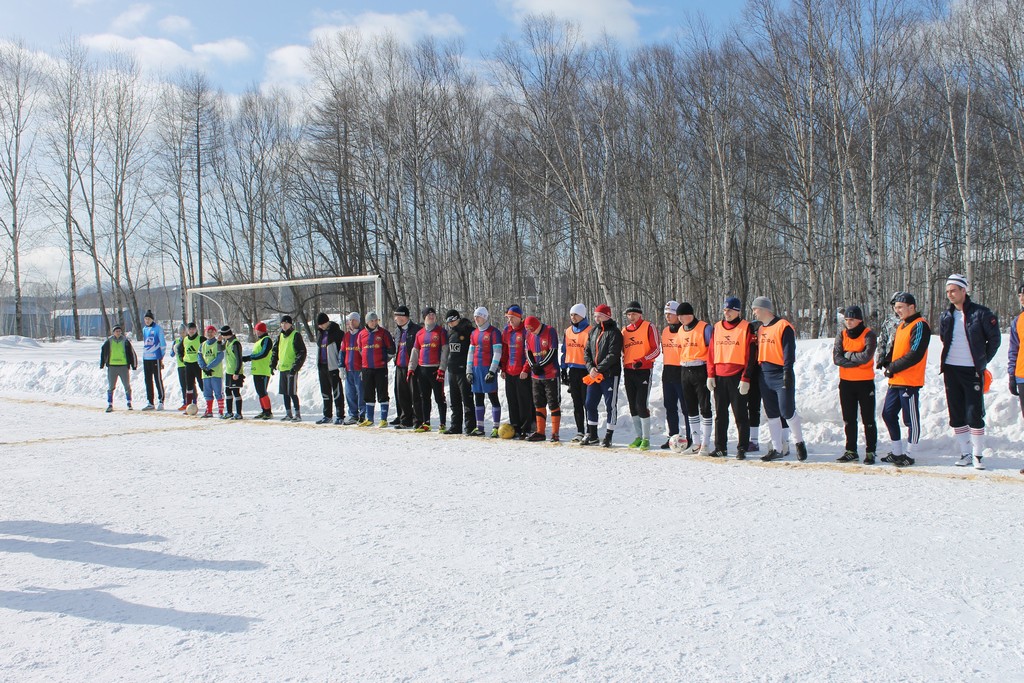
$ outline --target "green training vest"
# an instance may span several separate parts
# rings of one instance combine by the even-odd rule
[[[187,336],[183,339],[184,357],[184,361],[187,363],[194,363],[198,362],[198,357],[203,340],[198,334],[194,340]]]
[[[268,352],[265,356],[251,361],[251,374],[254,376],[265,376],[269,377],[271,374],[271,366],[272,354]],[[269,335],[258,338],[252,350],[252,356],[266,350],[272,345],[271,339]]]
[[[278,370],[284,372],[292,370],[295,364],[296,358],[296,351],[294,338],[297,333],[294,329],[287,336],[282,333],[279,337],[278,360]]]
[[[212,363],[220,351],[219,344],[216,339],[204,341],[202,345],[201,350],[204,360],[208,364]],[[224,373],[224,364],[223,360],[214,368],[212,368],[212,375],[204,375],[204,377],[223,377]]]
[[[175,349],[175,356],[178,368],[181,368],[185,367],[184,350],[184,346],[183,342],[176,342]]]
[[[128,364],[125,343],[124,339],[118,340],[112,337],[110,339],[108,365],[113,366],[124,366]]]
[[[230,374],[230,370],[235,367],[240,355],[241,347],[240,343],[236,338],[232,338],[226,342],[224,352],[224,362],[225,374]],[[242,374],[240,369],[238,374]]]

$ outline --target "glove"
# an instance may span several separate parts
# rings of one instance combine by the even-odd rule
[[[472,385],[473,379],[473,374],[470,372],[465,375],[467,383],[471,385]]]
[[[519,375],[519,378],[523,380],[527,379],[529,376],[529,371],[524,369]]]
[[[407,380],[411,380],[412,379],[414,375],[414,371],[410,369],[410,370],[407,371]]]
[[[632,365],[632,368],[637,370],[642,369],[642,361],[637,360],[639,361],[635,361]]]
[[[891,369],[887,367],[883,373],[886,378],[892,378],[894,374],[892,370]]]
[[[713,392],[716,387],[716,379],[713,377],[709,377],[706,382],[707,390]]]
[[[783,388],[788,389],[793,388],[795,384],[795,373],[791,372],[785,372],[783,379]]]
[[[443,382],[445,377],[445,372],[444,370],[439,368],[436,373],[436,378],[438,382]]]
[[[569,374],[567,368],[563,368],[560,374],[561,381],[564,385],[569,383]]]
[[[884,366],[883,361],[880,360],[876,363],[875,368],[881,370]]]
[[[213,371],[210,369],[203,369],[203,374],[208,377],[209,377],[213,375]]]
[[[1009,389],[1011,394],[1015,396],[1019,396],[1019,387],[1016,381],[1015,377],[1011,377],[1009,381]]]
[[[496,375],[494,371],[490,371],[485,375],[485,379],[484,377],[486,383],[491,383],[495,381],[496,379]]]
[[[748,395],[750,388],[750,382],[741,380],[738,385],[739,393],[742,395]]]

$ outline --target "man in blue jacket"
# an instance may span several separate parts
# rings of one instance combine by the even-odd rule
[[[972,301],[968,294],[969,284],[965,276],[953,273],[947,279],[945,292],[951,306],[940,317],[940,336],[942,343],[940,371],[943,375],[950,423],[954,431],[960,454],[957,466],[965,466],[972,463],[976,469],[984,469],[982,462],[985,427],[984,419],[983,376],[987,365],[994,357],[1001,341],[997,317],[991,310]]]
[[[155,322],[154,314],[151,310],[147,310],[144,315],[144,325],[142,329],[144,373],[147,397],[147,404],[142,410],[147,411],[154,410],[154,384],[158,401],[157,410],[163,410],[165,394],[162,377],[163,363],[166,347],[165,336],[161,326]]]

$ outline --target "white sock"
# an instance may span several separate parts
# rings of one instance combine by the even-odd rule
[[[755,443],[759,443],[759,435],[760,423],[755,424],[750,424],[750,442]]]
[[[782,450],[782,436],[783,430],[780,418],[769,418],[768,423],[772,445],[772,446],[776,451],[781,452]]]
[[[697,443],[701,442],[700,424],[700,420],[699,416],[688,416],[687,418],[692,442]]]
[[[708,446],[709,450],[714,442],[713,427],[713,420],[710,418],[703,418],[703,435],[702,444]]]
[[[911,456],[912,452],[915,448],[916,444],[907,441],[903,441],[903,448],[904,452],[908,457]]]
[[[641,430],[642,438],[648,440],[650,439],[650,417],[640,417],[641,426]]]
[[[782,433],[781,438],[783,444],[787,444],[790,442],[791,428],[787,426],[788,427],[782,427]],[[788,421],[787,419],[787,424],[792,424]]]
[[[971,454],[971,448],[972,436],[970,430],[966,429],[961,432],[955,431],[955,436],[958,446],[960,455]]]
[[[893,454],[897,456],[903,455],[904,451],[903,446],[903,439],[892,440],[890,448]]]
[[[788,420],[795,442],[800,443],[804,441],[802,430],[802,421],[798,413],[794,413],[794,415]]]
[[[983,429],[978,430],[972,429],[970,433],[970,440],[973,447],[973,455],[976,457],[983,457],[984,441],[985,434]],[[969,451],[964,451],[965,453]]]
[[[635,433],[636,438],[642,438],[642,427],[641,418],[638,416],[633,416],[632,419],[634,427]]]

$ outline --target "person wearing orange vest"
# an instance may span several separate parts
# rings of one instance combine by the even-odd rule
[[[649,401],[650,383],[654,361],[661,353],[658,335],[653,325],[644,319],[641,305],[636,301],[631,301],[624,311],[629,324],[622,330],[623,342],[623,378],[628,403],[634,426],[636,438],[628,447],[648,451],[650,442],[650,418]]]
[[[845,427],[846,445],[844,453],[837,462],[858,462],[857,444],[858,408],[864,425],[866,448],[864,464],[874,464],[877,441],[877,428],[875,416],[876,400],[874,374],[874,353],[877,343],[877,333],[864,325],[862,312],[860,306],[852,305],[845,310],[845,326],[836,337],[833,350],[833,362],[839,369],[839,390],[841,410]]]
[[[1024,335],[1024,283],[1017,288],[1017,298],[1022,310],[1011,322],[1009,330],[1008,371],[1009,390],[1012,395],[1018,397],[1020,404],[1022,417],[1024,417],[1024,395],[1020,385],[1024,384],[1024,354],[1019,353],[1021,340]],[[1024,468],[1019,472],[1024,475]]]
[[[676,335],[680,345],[680,357],[682,392],[688,431],[692,441],[690,452],[702,455],[709,455],[713,447],[711,395],[707,388],[707,361],[710,349],[713,327],[706,322],[696,318],[691,303],[683,302],[677,308],[679,321],[681,326]]]
[[[584,304],[578,303],[571,307],[569,315],[571,325],[565,329],[561,349],[561,380],[568,388],[573,404],[575,421],[577,432],[571,442],[578,443],[584,439],[586,421],[585,408],[586,385],[583,380],[587,373],[584,353],[591,328],[587,315],[587,309]]]
[[[708,378],[705,385],[715,398],[715,449],[707,455],[714,457],[726,457],[730,406],[737,427],[738,439],[737,460],[744,460],[749,446],[750,432],[748,412],[745,396],[750,390],[752,377],[756,379],[756,342],[749,323],[742,316],[742,304],[737,297],[730,296],[725,299],[722,319],[713,326],[706,365]]]
[[[788,422],[796,444],[797,457],[799,461],[807,460],[807,451],[802,434],[802,422],[796,410],[795,397],[795,371],[796,343],[795,330],[790,322],[775,315],[773,305],[769,297],[759,296],[752,303],[753,314],[761,324],[757,332],[758,363],[760,368],[759,377],[762,399],[772,441],[772,447],[760,460],[767,461],[777,460],[786,456],[783,446],[783,418]]]
[[[668,430],[667,438],[660,448],[664,450],[669,448],[671,437],[680,433],[680,414],[685,418],[687,414],[687,407],[683,395],[680,359],[680,344],[677,336],[681,326],[677,313],[679,303],[671,299],[665,304],[664,315],[667,326],[661,331],[661,344],[663,357],[662,382],[663,399]],[[692,437],[688,422],[684,422],[687,450],[692,446]]]
[[[931,331],[927,321],[917,312],[915,296],[907,292],[900,292],[893,306],[901,321],[896,330],[891,350],[882,361],[885,375],[890,381],[883,405],[882,418],[888,429],[893,450],[882,460],[900,467],[912,466],[915,461],[911,456],[920,438],[919,392],[925,381],[925,372]],[[908,427],[908,438],[906,442],[902,440],[900,422],[901,412],[904,424]]]

